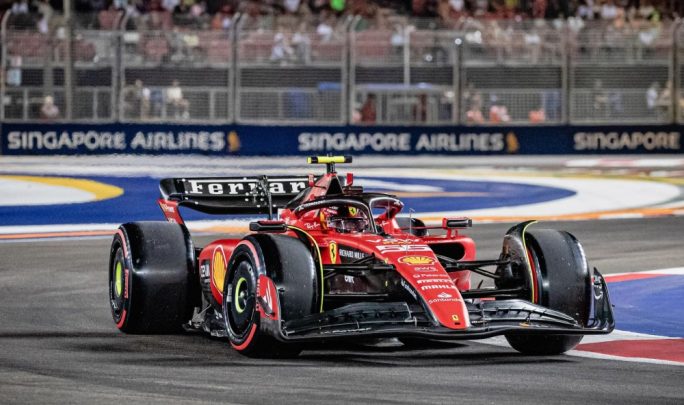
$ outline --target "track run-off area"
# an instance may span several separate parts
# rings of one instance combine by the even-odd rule
[[[355,172],[355,184],[400,196],[414,215],[435,223],[444,216],[470,216],[476,224],[466,232],[477,242],[479,258],[497,257],[505,231],[516,221],[541,219],[539,226],[570,231],[582,242],[591,264],[607,276],[618,329],[610,335],[583,339],[581,346],[565,355],[534,357],[519,355],[500,338],[461,342],[435,342],[420,349],[389,342],[312,347],[295,360],[253,360],[234,353],[226,342],[201,335],[124,336],[113,325],[107,301],[107,264],[111,234],[120,222],[163,219],[157,204],[159,178],[170,177],[239,176],[319,173],[323,168],[304,165],[302,158],[216,159],[197,157],[160,158],[119,156],[90,158],[0,158],[0,288],[0,342],[0,403],[100,402],[120,399],[147,402],[301,403],[451,403],[463,400],[470,403],[514,402],[539,403],[599,402],[616,403],[682,403],[684,399],[684,266],[682,251],[684,236],[684,159],[672,155],[656,159],[622,158],[388,158],[360,157],[350,166],[338,166],[339,173]],[[245,232],[248,218],[212,218],[185,210],[198,246],[223,235]]]

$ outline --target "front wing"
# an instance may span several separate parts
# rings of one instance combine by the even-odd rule
[[[573,334],[582,335],[610,333],[614,328],[615,322],[606,284],[599,272],[595,270],[594,294],[590,316],[586,325],[582,325],[573,318],[565,314],[524,300],[514,299],[485,301],[475,300],[466,302],[471,326],[461,330],[450,329],[440,325],[424,312],[422,307],[404,302],[375,302],[351,304],[329,311],[286,322],[262,319],[262,326],[280,341],[310,341],[357,337],[417,337],[448,340],[485,338],[506,334]]]

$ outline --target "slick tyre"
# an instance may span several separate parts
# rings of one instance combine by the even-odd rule
[[[229,262],[223,290],[223,312],[228,337],[233,348],[242,354],[253,357],[290,357],[298,355],[301,350],[299,346],[279,341],[274,335],[278,333],[277,327],[267,327],[262,320],[262,315],[258,307],[257,289],[259,276],[263,274],[275,282],[278,291],[279,311],[281,319],[285,321],[300,318],[313,313],[318,300],[317,291],[318,282],[313,259],[307,247],[297,239],[283,235],[257,234],[246,237],[236,246]]]
[[[117,327],[123,332],[139,334],[171,333],[180,331],[182,324],[189,320],[192,308],[191,277],[194,266],[194,249],[187,230],[181,225],[164,222],[137,222],[121,225],[114,237],[110,249],[109,272],[109,295],[112,317]]]
[[[532,302],[562,312],[573,317],[582,325],[586,326],[591,305],[591,272],[583,248],[576,238],[568,232],[546,229],[529,231],[526,236],[528,255],[534,276],[532,280],[537,291],[533,293]],[[520,353],[535,355],[549,355],[560,354],[572,349],[582,340],[582,335],[512,335],[505,335],[510,345]]]

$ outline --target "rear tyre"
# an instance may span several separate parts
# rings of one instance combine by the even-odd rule
[[[554,310],[560,311],[572,317],[582,325],[587,325],[591,303],[591,272],[582,247],[576,238],[568,232],[546,229],[530,231],[526,235],[526,241],[530,263],[534,274],[529,282],[533,284],[536,291],[531,293],[531,301]],[[582,340],[583,335],[540,335],[510,334],[505,336],[511,346],[521,353],[533,355],[549,355],[560,354],[572,349]]]
[[[281,235],[257,234],[246,237],[234,250],[229,263],[223,290],[223,312],[228,336],[231,344],[238,352],[253,357],[290,357],[298,355],[302,349],[297,345],[282,342],[273,337],[275,332],[262,325],[261,315],[257,308],[257,282],[261,274],[273,279],[279,292],[280,316],[283,321],[301,318],[314,312],[315,306],[318,302],[317,287],[317,277],[312,256],[304,244],[297,239]]]
[[[192,308],[191,277],[194,266],[194,249],[187,230],[181,225],[163,222],[136,222],[121,225],[114,237],[110,250],[109,273],[109,294],[112,317],[117,327],[125,333],[168,333],[180,331],[181,325],[190,318]]]

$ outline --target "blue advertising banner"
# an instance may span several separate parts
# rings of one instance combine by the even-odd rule
[[[578,126],[472,127],[462,126],[438,127],[303,126],[194,125],[148,124],[28,124],[3,123],[0,128],[0,153],[7,155],[63,155],[86,154],[186,154],[258,156],[263,155],[305,155],[326,153],[349,154],[437,155],[574,154],[622,154],[683,153],[682,134],[684,127],[680,125],[658,126]]]

